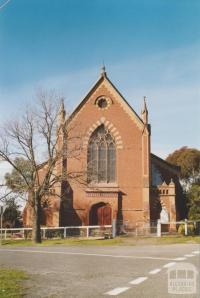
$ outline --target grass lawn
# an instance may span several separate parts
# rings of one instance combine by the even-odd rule
[[[9,298],[13,297],[18,298],[23,297],[24,293],[24,289],[22,285],[22,281],[28,278],[27,274],[21,271],[10,269],[4,269],[0,268],[0,297],[3,298]]]
[[[57,245],[61,246],[72,245],[77,246],[81,245],[94,246],[121,245],[126,245],[130,246],[135,245],[158,245],[167,244],[186,243],[190,243],[190,244],[194,243],[200,244],[200,236],[162,236],[161,238],[153,237],[117,237],[114,239],[81,239],[77,238],[63,239],[57,239],[45,240],[40,244],[35,244],[30,240],[3,240],[2,246],[7,246],[53,246]]]

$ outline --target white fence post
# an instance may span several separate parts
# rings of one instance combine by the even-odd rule
[[[44,227],[43,232],[43,239],[47,238],[46,237],[46,229]]]
[[[89,235],[89,227],[87,225],[86,230],[86,236],[88,239]]]
[[[187,219],[185,219],[185,236],[189,235],[188,234],[188,226]]]
[[[6,241],[7,237],[7,232],[5,228],[4,233],[4,238]]]
[[[161,237],[161,222],[159,218],[157,221],[157,237]]]
[[[112,237],[115,238],[116,236],[116,219],[113,219],[112,222]]]
[[[66,227],[64,227],[64,238],[66,238]]]

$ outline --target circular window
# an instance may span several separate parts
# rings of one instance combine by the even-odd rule
[[[105,98],[101,98],[97,101],[99,102],[97,103],[99,108],[106,108],[108,104],[106,99]]]
[[[99,97],[99,99],[98,97],[95,103],[96,105],[99,109],[107,109],[111,104],[111,100],[107,98],[103,97]]]

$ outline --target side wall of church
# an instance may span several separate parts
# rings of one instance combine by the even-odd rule
[[[186,212],[186,203],[184,199],[182,188],[180,184],[179,177],[179,171],[169,167],[166,162],[161,160],[158,158],[152,157],[152,176],[151,199],[150,201],[151,205],[151,220],[154,221],[160,218],[160,212],[162,207],[166,207],[169,214],[169,221],[173,221],[185,219],[187,215]]]

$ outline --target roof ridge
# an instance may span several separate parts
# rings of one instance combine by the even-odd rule
[[[103,82],[104,80],[108,82],[119,95],[125,103],[141,124],[144,124],[143,120],[141,118],[135,111],[133,108],[124,97],[121,93],[111,81],[108,77],[106,73],[106,75],[102,75],[102,73],[100,77],[93,86],[82,100],[74,110],[66,121],[66,122],[70,122],[74,117],[76,114],[82,107],[87,100],[91,93],[97,88],[99,84]]]

